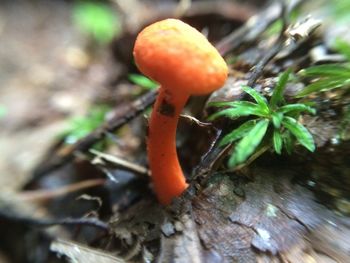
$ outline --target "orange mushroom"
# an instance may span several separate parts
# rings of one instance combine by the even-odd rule
[[[199,31],[178,19],[167,19],[150,25],[140,32],[136,40],[133,52],[136,64],[141,72],[161,84],[149,124],[148,143],[148,157],[154,186],[159,202],[165,205],[170,204],[173,198],[181,195],[188,186],[177,157],[176,146],[176,129],[179,116],[190,95],[202,95],[207,94],[221,87],[227,78],[228,70],[226,63],[219,53]]]

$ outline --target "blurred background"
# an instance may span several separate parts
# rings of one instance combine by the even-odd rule
[[[146,196],[153,198],[146,178],[147,162],[145,151],[146,121],[152,99],[144,106],[144,110],[116,131],[109,130],[89,144],[96,152],[77,149],[56,169],[54,164],[57,160],[61,161],[79,140],[90,134],[104,123],[126,115],[134,101],[157,89],[157,84],[141,75],[133,62],[132,53],[133,44],[137,34],[143,27],[155,21],[169,17],[177,17],[192,25],[205,34],[212,43],[217,44],[232,32],[242,27],[252,17],[272,6],[280,6],[281,1],[199,0],[112,0],[108,1],[60,0],[1,0],[0,13],[0,210],[10,211],[17,215],[41,218],[56,218],[94,216],[106,221],[117,212],[123,211]],[[113,251],[121,247],[130,247],[102,236],[98,229],[90,228],[79,230],[75,227],[57,228],[47,231],[29,226],[22,221],[2,215],[0,219],[0,262],[66,262],[65,258],[60,259],[49,250],[50,241],[58,237],[68,238],[98,247],[106,251]],[[320,137],[318,143],[324,151],[320,151],[306,180],[302,180],[305,185],[318,184],[314,191],[320,204],[327,200],[326,206],[337,214],[348,216],[350,212],[350,167],[348,163],[348,125],[344,132],[342,142],[338,149],[333,123],[323,121],[314,132]],[[310,14],[322,22],[322,31],[299,50],[308,58],[296,66],[299,70],[304,66],[317,63],[323,59],[330,61],[335,58],[326,56],[335,54],[332,48],[337,38],[350,42],[350,0],[323,1],[311,0],[299,3],[290,16],[290,22],[294,23]],[[232,51],[227,50],[225,57],[231,68],[240,67],[239,71],[244,75],[257,60],[257,50],[261,50],[277,37],[282,28],[282,18],[278,15],[266,13],[267,18],[272,15],[263,33],[249,43],[243,43]],[[195,157],[190,146],[181,152],[185,171],[191,172],[208,148],[208,142],[199,143],[191,141],[197,147]],[[198,141],[209,134],[213,138],[214,132],[184,123],[179,129],[198,134]],[[128,169],[111,168],[108,163],[118,166],[120,161],[105,161],[113,155],[138,166]],[[349,257],[350,240],[342,240],[344,256],[329,262],[340,262]],[[202,102],[192,101],[190,112],[198,117]],[[279,67],[270,69],[270,76],[279,72],[286,64],[279,63]],[[330,118],[336,119],[337,111],[329,110]],[[179,143],[189,141],[188,137],[182,136]],[[108,152],[108,156],[99,156],[100,152]],[[339,177],[335,182],[331,179],[335,174]],[[331,98],[323,103],[333,103]],[[144,257],[142,262],[152,262]],[[324,262],[311,260],[302,262]],[[287,1],[291,6],[293,1]]]

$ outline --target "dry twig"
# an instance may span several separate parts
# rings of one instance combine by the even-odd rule
[[[104,179],[89,179],[91,180],[86,180],[76,183],[61,187],[54,189],[46,190],[42,190],[24,191],[19,193],[18,196],[21,199],[25,201],[32,201],[36,202],[45,201],[58,197],[74,192],[84,189],[101,185],[102,185],[107,181]]]

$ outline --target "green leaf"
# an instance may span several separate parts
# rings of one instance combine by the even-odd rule
[[[129,74],[128,77],[129,80],[135,84],[145,89],[150,90],[156,89],[159,85],[155,82],[152,80],[148,78],[143,75],[137,74]]]
[[[291,134],[288,130],[284,132],[282,137],[283,141],[283,143],[288,154],[291,155],[293,151],[294,146],[293,139]]]
[[[280,33],[283,29],[283,20],[280,18],[279,18],[268,27],[267,28],[265,31],[266,36],[269,37]],[[299,11],[300,10],[294,9],[287,13],[288,18],[286,18],[289,22],[287,23],[294,24],[300,16]]]
[[[278,109],[278,112],[285,114],[291,112],[308,112],[312,114],[315,114],[316,112],[317,111],[313,108],[304,104],[300,103],[295,103],[297,104],[291,104],[283,106]]]
[[[281,31],[283,27],[283,23],[282,19],[278,19],[273,23],[266,29],[265,34],[269,37],[270,37],[277,34]]]
[[[279,112],[275,112],[271,114],[272,118],[272,121],[275,128],[278,129],[280,128],[281,122],[283,118],[283,114]]]
[[[244,91],[250,95],[258,104],[263,111],[267,114],[269,113],[269,107],[268,107],[266,98],[259,93],[255,90],[247,86],[242,86],[243,91]]]
[[[347,66],[339,64],[330,64],[326,65],[322,65],[314,66],[301,70],[298,74],[306,77],[324,77],[328,78],[329,77],[333,77],[350,78],[350,68]]]
[[[225,101],[223,102],[210,102],[208,105],[208,106],[213,107],[233,107],[246,106],[248,107],[253,106],[258,107],[258,104],[253,103],[248,101]]]
[[[284,90],[288,81],[290,73],[291,73],[291,69],[289,69],[283,73],[279,75],[279,78],[273,92],[272,96],[270,100],[270,106],[272,109],[276,108],[277,105],[284,100],[283,95]]]
[[[350,20],[350,16],[349,12],[350,8],[350,1],[346,0],[337,0],[335,1],[327,1],[329,4],[326,8],[328,7],[332,14],[334,20],[337,24],[341,23],[347,26]]]
[[[5,106],[0,104],[0,119],[6,116],[7,112],[8,112],[6,107]]]
[[[111,7],[103,3],[98,2],[82,1],[78,1],[75,5],[73,10],[73,14],[74,22],[82,32],[91,35],[97,41],[103,44],[110,42],[121,30],[121,25],[116,13],[112,11]]]
[[[65,143],[72,144],[87,135],[91,132],[97,128],[104,122],[106,113],[110,110],[110,107],[105,105],[99,105],[92,108],[87,116],[79,116],[71,118],[68,122],[68,126],[62,134],[65,138]]]
[[[336,39],[334,46],[335,49],[346,57],[347,60],[350,61],[350,44],[347,42],[341,39]],[[349,7],[350,9],[350,4]]]
[[[346,85],[349,85],[349,79],[335,77],[333,78],[327,78],[318,80],[311,84],[305,87],[301,92],[297,94],[297,97],[302,97],[310,94],[314,92],[318,92],[332,89],[342,87]]]
[[[282,142],[282,137],[279,130],[274,130],[273,137],[273,144],[275,152],[280,155],[281,153],[283,141]]]
[[[239,117],[253,115],[262,117],[266,117],[266,113],[256,104],[248,102],[243,103],[239,106],[237,106],[233,108],[228,108],[217,112],[208,117],[208,120],[213,120],[223,116],[234,119]]]
[[[241,138],[246,135],[248,131],[249,131],[253,128],[256,123],[256,120],[251,120],[244,123],[234,130],[228,134],[224,136],[220,142],[219,146],[222,146],[233,142]]]
[[[290,117],[286,116],[285,116],[282,121],[283,126],[289,130],[296,138],[300,144],[304,146],[307,149],[312,152],[315,150],[315,144],[312,136],[308,130],[302,125],[294,119]]]
[[[261,120],[247,133],[245,137],[240,140],[236,146],[233,153],[230,158],[228,164],[229,167],[233,167],[246,161],[249,156],[253,153],[262,140],[267,130],[269,124],[269,120],[265,119],[264,119],[262,120]]]

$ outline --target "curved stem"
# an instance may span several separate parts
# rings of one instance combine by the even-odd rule
[[[152,179],[158,199],[162,204],[166,205],[170,204],[173,198],[179,196],[188,186],[177,157],[176,146],[176,129],[180,113],[189,97],[189,94],[175,93],[165,87],[160,87],[158,96],[153,109],[149,124],[148,145],[148,152],[149,164],[151,169]]]

